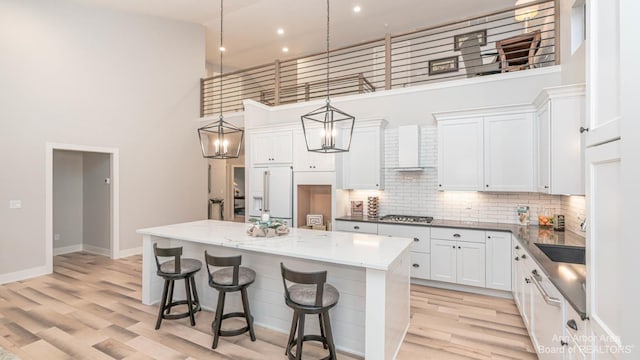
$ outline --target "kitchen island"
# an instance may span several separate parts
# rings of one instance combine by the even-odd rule
[[[336,347],[350,353],[363,356],[367,359],[394,359],[409,327],[410,267],[409,248],[413,239],[362,234],[293,229],[288,235],[270,238],[255,238],[245,234],[249,224],[207,220],[137,230],[143,237],[142,303],[149,305],[159,302],[163,283],[157,275],[152,245],[157,242],[160,247],[183,246],[183,256],[204,260],[204,250],[217,256],[243,255],[243,265],[254,269],[257,274],[256,282],[249,287],[249,301],[256,325],[288,333],[293,312],[284,304],[280,262],[293,269],[306,272],[328,270],[328,281],[340,291],[340,299],[337,306],[330,313]],[[218,293],[209,287],[206,272],[200,271],[195,277],[202,308],[214,309]],[[235,297],[231,294],[226,300],[225,312],[238,311],[241,307],[239,296]],[[319,332],[317,322],[308,321],[308,333]],[[181,285],[176,283],[176,298],[185,293]],[[198,313],[196,320],[209,322],[213,319]]]

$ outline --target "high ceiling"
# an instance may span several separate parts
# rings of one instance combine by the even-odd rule
[[[224,43],[226,50],[224,58],[225,67],[239,69],[271,62],[277,59],[286,59],[323,51],[325,47],[326,0],[227,0],[224,4]],[[387,33],[396,34],[449,21],[509,8],[515,4],[515,0],[331,0],[331,48],[338,47],[383,37]],[[80,2],[95,4],[124,11],[161,17],[201,24],[206,27],[207,62],[217,64],[219,59],[220,0],[75,0]],[[358,14],[352,10],[357,4],[362,9]],[[275,31],[282,27],[285,32],[281,36]],[[281,51],[285,46],[290,50],[287,54]]]

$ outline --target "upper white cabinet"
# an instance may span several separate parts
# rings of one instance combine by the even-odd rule
[[[462,119],[443,121],[438,123],[438,167],[439,189],[444,190],[482,190],[484,169],[483,158],[483,120],[480,116]]]
[[[515,113],[503,115],[488,116],[484,118],[484,148],[485,170],[484,174],[485,190],[490,191],[500,191],[525,192],[533,190],[534,178],[534,130],[533,113]]]
[[[300,172],[317,171],[335,171],[335,155],[330,153],[320,153],[308,151],[303,131],[293,131],[293,165],[294,171]],[[307,129],[309,138],[315,138],[320,139],[321,135],[321,128],[315,129]]]
[[[342,173],[337,175],[340,182],[337,187],[345,189],[380,190],[384,188],[384,178],[382,172],[384,164],[384,152],[383,131],[384,121],[368,121],[357,123],[353,131],[352,140],[349,152],[343,153],[338,155],[336,160],[340,165],[335,167]]]
[[[251,144],[251,156],[253,165],[289,164],[293,162],[293,135],[291,130],[281,130],[279,131],[261,132],[252,134],[250,138]]]
[[[523,105],[434,114],[438,124],[438,166],[439,190],[491,191],[528,192],[534,189],[534,110],[532,106]]]
[[[584,85],[581,84],[544,89],[534,102],[537,108],[537,131],[538,137],[537,170],[537,192],[560,195],[568,194],[577,195],[584,194],[584,161],[583,156],[584,152],[583,135],[580,131],[580,127],[584,124],[585,111],[584,94]]]

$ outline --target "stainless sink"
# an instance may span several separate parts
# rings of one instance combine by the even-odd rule
[[[550,259],[555,262],[562,262],[578,264],[585,264],[585,247],[572,246],[545,244],[535,243],[536,248],[537,247]]]

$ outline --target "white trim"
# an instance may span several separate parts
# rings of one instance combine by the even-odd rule
[[[118,258],[123,258],[131,256],[138,255],[142,254],[142,247],[138,247],[134,248],[122,250],[119,253]]]
[[[110,243],[111,251],[105,255],[115,259],[119,258],[119,161],[119,148],[114,148],[72,144],[50,143],[46,142],[45,165],[45,227],[45,263],[46,273],[53,273],[53,164],[53,150],[63,150],[85,152],[93,152],[110,154],[111,172],[111,236]]]
[[[78,244],[76,245],[72,245],[70,246],[53,248],[53,256],[63,255],[66,254],[83,251],[83,246],[82,244]]]
[[[110,253],[111,253],[109,249],[86,244],[82,244],[82,251],[88,253],[96,255],[102,255],[100,256],[110,257]]]
[[[25,280],[27,279],[45,275],[46,275],[52,272],[48,270],[47,265],[41,266],[9,273],[3,274],[0,275],[0,285],[13,282]]]

